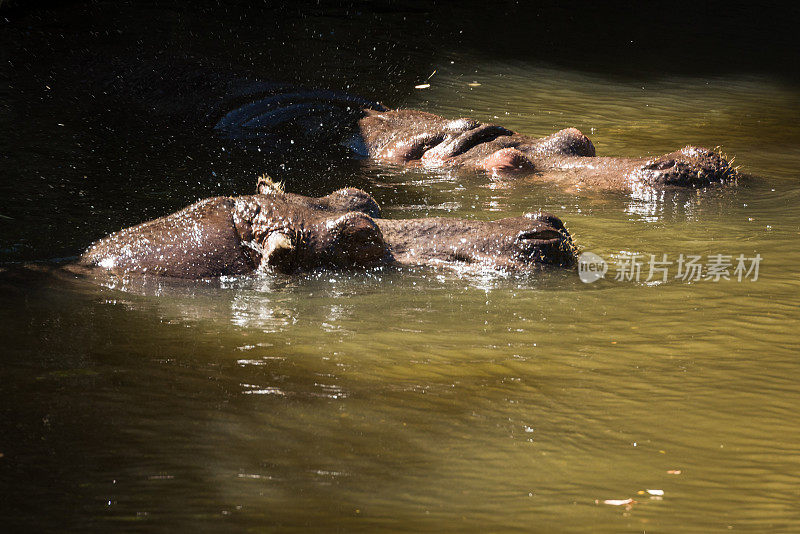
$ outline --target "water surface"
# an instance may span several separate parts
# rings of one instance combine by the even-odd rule
[[[106,137],[125,128],[90,117],[75,125],[63,96],[39,103],[19,94],[10,109],[32,113],[7,140],[5,158],[4,261],[68,257],[102,234],[167,212],[205,195],[249,193],[256,172],[279,173],[290,191],[321,194],[344,185],[362,186],[379,200],[387,217],[450,216],[489,219],[545,208],[563,218],[579,245],[611,262],[607,279],[584,285],[575,271],[549,271],[523,277],[416,269],[237,278],[195,283],[160,282],[105,284],[45,273],[3,279],[1,288],[0,476],[4,522],[29,529],[107,531],[151,529],[336,530],[610,532],[788,532],[800,529],[800,456],[798,336],[800,111],[797,88],[766,76],[646,76],[640,80],[566,70],[538,62],[494,61],[460,50],[410,48],[408,54],[426,67],[406,75],[406,90],[372,74],[373,89],[395,96],[387,104],[495,122],[536,136],[574,125],[591,137],[600,155],[662,154],[688,144],[721,145],[747,173],[737,186],[688,191],[570,192],[533,178],[498,182],[478,173],[426,172],[364,163],[292,161],[264,170],[257,154],[159,137]],[[676,259],[681,255],[762,256],[757,280],[613,281],[617,260],[633,253]],[[604,504],[605,499],[636,499],[629,507]],[[411,89],[435,70],[426,90]]]

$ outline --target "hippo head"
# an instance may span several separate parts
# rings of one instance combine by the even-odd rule
[[[239,198],[235,200],[234,223],[244,245],[250,248],[253,262],[258,269],[290,272],[323,269],[364,268],[388,263],[404,265],[439,265],[509,271],[519,271],[543,265],[571,266],[575,260],[575,247],[569,234],[560,219],[550,214],[540,212],[492,221],[445,218],[404,219],[398,220],[372,218],[369,213],[374,200],[361,190],[342,190],[328,197],[341,197],[345,206],[363,202],[365,210],[341,212],[323,209],[298,201],[298,195],[274,194]],[[366,195],[372,202],[364,202]]]
[[[242,243],[250,249],[252,263],[259,269],[288,272],[324,269],[365,268],[388,263],[404,265],[444,265],[482,269],[517,271],[547,264],[569,266],[575,262],[575,247],[563,223],[555,216],[541,212],[493,221],[482,221],[448,218],[431,218],[396,220],[373,218],[371,214],[377,206],[373,198],[361,190],[344,189],[318,199],[261,188],[265,194],[236,198],[233,220]],[[359,206],[360,210],[344,211],[351,206]],[[346,206],[342,210],[331,206]]]
[[[469,119],[448,120],[426,112],[407,110],[396,110],[387,112],[368,111],[358,124],[368,156],[396,163],[433,167],[454,166],[482,169],[496,176],[536,173],[541,176],[550,171],[572,171],[576,183],[597,188],[623,189],[632,185],[702,187],[713,183],[729,181],[737,177],[736,170],[719,151],[692,146],[665,155],[652,158],[633,158],[597,157],[591,140],[575,128],[563,129],[545,138],[536,138],[514,132],[497,125],[485,124]],[[556,174],[557,180],[565,176]]]

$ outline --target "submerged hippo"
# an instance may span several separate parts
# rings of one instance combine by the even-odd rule
[[[173,58],[155,64],[145,63],[134,69],[123,68],[103,91],[117,95],[127,95],[144,107],[148,118],[161,117],[183,131],[191,124],[203,125],[196,133],[212,131],[216,136],[253,147],[284,160],[293,158],[292,151],[302,151],[316,158],[337,154],[341,150],[351,156],[398,164],[428,167],[458,167],[483,169],[494,175],[528,174],[542,180],[556,181],[568,187],[587,189],[624,189],[672,186],[699,187],[735,179],[738,173],[720,152],[690,145],[665,155],[637,158],[597,157],[593,143],[576,128],[565,129],[543,138],[528,136],[494,124],[484,124],[469,118],[449,119],[418,110],[389,109],[379,103],[343,92],[320,89],[303,89],[291,84],[263,82],[191,64]]]
[[[638,158],[596,157],[594,146],[588,137],[575,128],[565,129],[543,138],[536,138],[515,132],[498,125],[486,124],[467,118],[451,120],[426,112],[411,110],[389,110],[377,104],[366,106],[363,101],[335,93],[294,92],[289,94],[272,95],[240,107],[224,115],[214,126],[217,133],[233,139],[274,141],[274,133],[291,125],[297,137],[305,136],[316,144],[320,139],[335,140],[349,148],[353,155],[393,163],[432,167],[462,167],[482,169],[495,175],[532,174],[579,188],[628,189],[642,185],[655,187],[670,186],[700,187],[736,179],[736,171],[719,151],[690,145],[666,155]],[[333,109],[345,108],[348,114],[333,114]],[[333,126],[330,119],[335,116],[338,122]]]
[[[485,124],[466,118],[450,120],[425,112],[409,110],[380,111],[367,110],[358,123],[365,153],[373,158],[399,163],[432,166],[462,166],[483,169],[494,174],[513,173],[536,173],[545,178],[555,176],[548,171],[571,171],[569,180],[575,185],[600,188],[619,189],[641,184],[652,186],[702,186],[733,179],[737,172],[718,151],[692,146],[664,155],[645,158],[596,157],[594,147],[589,138],[575,128],[564,129],[544,138],[536,138],[517,133],[497,125]]]
[[[555,216],[540,212],[492,221],[437,218],[398,220],[381,219],[378,205],[370,195],[359,189],[341,189],[325,197],[315,198],[287,193],[269,180],[261,179],[257,195],[205,199],[173,214],[119,231],[96,242],[81,256],[79,264],[117,274],[146,274],[193,279],[242,274],[262,270],[285,272],[391,265],[445,265],[508,271],[519,271],[545,265],[570,266],[575,262],[575,247],[562,222]]]

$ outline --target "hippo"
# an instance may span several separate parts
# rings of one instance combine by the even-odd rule
[[[505,179],[528,175],[537,180],[553,182],[578,190],[632,190],[640,187],[661,188],[676,187],[693,188],[736,181],[737,171],[720,151],[696,146],[687,146],[664,155],[637,158],[597,157],[594,145],[588,137],[575,128],[568,128],[540,139],[493,124],[484,124],[469,118],[450,119],[419,110],[389,108],[378,102],[345,92],[318,88],[302,88],[289,83],[262,81],[245,77],[233,72],[219,71],[170,57],[161,61],[143,63],[137,68],[125,68],[115,73],[104,92],[120,96],[144,106],[149,121],[160,118],[184,132],[189,124],[195,134],[210,133],[215,137],[259,150],[265,157],[277,155],[282,162],[293,158],[298,151],[317,158],[352,157],[386,163],[427,168],[462,168],[486,171],[491,177]]]
[[[736,177],[736,171],[719,151],[691,145],[661,156],[636,158],[596,157],[595,148],[590,139],[576,128],[566,128],[544,138],[536,138],[515,132],[498,125],[486,124],[467,118],[451,120],[426,112],[410,110],[364,110],[364,115],[359,121],[360,139],[352,140],[357,149],[371,158],[388,162],[429,167],[464,167],[480,169],[495,175],[536,174],[545,179],[554,178],[563,179],[565,173],[556,174],[550,171],[566,171],[572,185],[589,188],[624,189],[639,185],[701,187],[714,183],[730,181]]]
[[[364,105],[365,101],[335,93],[294,92],[288,95],[272,95],[238,108],[224,115],[214,126],[216,132],[230,139],[259,141],[292,123],[296,137],[306,137],[316,144],[321,138],[334,139],[349,149],[351,156],[389,163],[430,168],[471,168],[486,171],[495,177],[509,177],[530,174],[544,180],[556,181],[577,189],[631,189],[641,187],[704,187],[714,183],[733,182],[737,177],[737,171],[720,151],[690,145],[665,155],[638,158],[596,157],[595,147],[589,138],[575,128],[564,129],[544,138],[535,138],[492,124],[484,124],[469,118],[448,119],[423,111],[386,108],[378,103]],[[346,108],[348,115],[335,115],[355,122],[345,124],[321,120],[321,114],[329,119],[337,107]],[[323,104],[315,99],[327,96]]]
[[[507,272],[528,271],[548,265],[566,267],[574,265],[576,248],[563,223],[554,215],[538,212],[491,221],[444,218],[427,218],[400,220],[381,219],[379,206],[369,194],[356,188],[341,189],[323,197],[315,198],[284,192],[282,186],[263,176],[258,182],[258,194],[233,197],[217,197],[201,200],[175,213],[116,232],[92,244],[79,259],[78,266],[118,275],[150,275],[188,279],[201,279],[263,271],[289,273],[330,269],[372,268],[385,265],[464,267],[471,270],[493,270]]]

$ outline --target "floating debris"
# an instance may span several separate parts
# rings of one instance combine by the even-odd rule
[[[637,502],[633,499],[630,498],[626,499],[607,499],[602,502],[607,505],[618,506],[622,506],[631,505]]]
[[[664,494],[664,490],[658,489],[647,489],[646,491],[649,495],[658,496],[663,496]]]
[[[474,82],[468,83],[467,85],[471,87],[476,87],[481,86],[481,83],[480,83],[476,81]]]
[[[415,86],[414,88],[417,89],[426,89],[430,87],[431,85],[427,83],[423,83],[425,84],[420,84]]]
[[[669,470],[668,469],[667,474],[675,475],[679,475],[683,472],[680,470]]]

